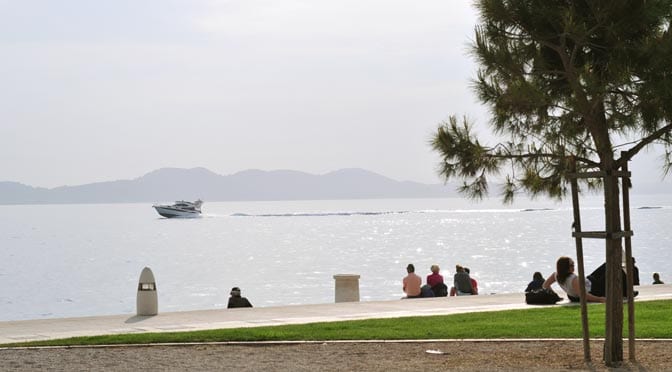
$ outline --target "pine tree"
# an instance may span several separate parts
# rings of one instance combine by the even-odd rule
[[[439,127],[432,144],[442,157],[440,173],[447,179],[458,178],[465,180],[461,191],[471,197],[480,198],[488,193],[488,182],[494,176],[505,174],[503,192],[505,202],[511,202],[519,192],[562,198],[567,192],[570,157],[576,160],[579,172],[600,171],[610,173],[619,169],[642,150],[655,144],[664,149],[663,170],[666,175],[672,167],[672,39],[669,28],[672,17],[672,0],[478,0],[474,2],[480,14],[472,49],[480,67],[474,85],[479,99],[491,109],[491,126],[495,134],[506,139],[495,145],[484,145],[475,137],[473,122],[453,116]],[[620,317],[607,329],[604,361],[611,366],[623,360],[622,341],[623,318],[620,288],[621,240],[606,239],[607,278],[613,282],[612,292],[607,294],[607,313]],[[614,177],[612,181],[599,182],[583,180],[582,187],[604,188],[605,224],[616,231],[622,230],[618,186]]]

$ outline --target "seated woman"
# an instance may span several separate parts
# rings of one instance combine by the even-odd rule
[[[528,285],[525,290],[525,292],[529,292],[534,290],[541,289],[545,281],[545,280],[540,272],[535,272],[533,275],[533,279]]]
[[[574,273],[575,265],[572,259],[563,255],[556,261],[556,271],[550,275],[542,285],[543,288],[549,288],[553,283],[557,282],[560,287],[564,290],[571,302],[578,302],[580,298],[579,278]],[[596,296],[591,293],[591,284],[590,280],[586,279],[586,300],[589,302],[599,302],[603,303],[607,300],[605,297]]]
[[[443,297],[447,296],[447,287],[444,283],[444,279],[442,275],[439,274],[440,270],[439,265],[432,265],[430,268],[431,274],[427,276],[426,281],[431,288],[433,292],[435,297]]]

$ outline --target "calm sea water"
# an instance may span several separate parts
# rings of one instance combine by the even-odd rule
[[[225,308],[230,288],[237,285],[256,307],[334,302],[334,274],[359,274],[361,301],[397,299],[402,296],[401,283],[407,263],[414,263],[423,280],[432,264],[439,264],[448,283],[456,263],[470,267],[482,294],[522,291],[535,270],[550,274],[559,255],[575,255],[574,241],[571,237],[571,205],[545,201],[521,201],[507,207],[494,200],[477,203],[455,199],[376,200],[204,203],[204,217],[197,219],[163,219],[147,204],[49,205],[0,206],[0,320],[11,320],[135,313],[136,289],[141,270],[148,265],[156,276],[160,312]],[[672,195],[636,196],[632,198],[633,247],[643,284],[648,283],[654,271],[660,272],[663,280],[672,280]],[[584,230],[602,230],[603,214],[599,198],[591,197],[582,201],[582,225]],[[604,242],[586,239],[584,246],[587,272],[604,261]],[[637,209],[653,206],[662,208]]]

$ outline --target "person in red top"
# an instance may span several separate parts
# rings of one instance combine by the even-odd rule
[[[427,285],[431,288],[433,293],[435,297],[443,297],[447,296],[448,290],[447,286],[445,285],[443,276],[439,274],[440,269],[438,265],[432,265],[430,269],[433,274],[427,275]]]
[[[474,278],[470,277],[470,279],[472,287],[472,295],[478,295],[478,286],[477,282]],[[470,274],[470,269],[466,267],[464,269],[467,274]]]
[[[421,298],[421,286],[422,282],[421,277],[414,273],[415,269],[413,264],[408,264],[407,269],[408,275],[403,278],[403,290],[407,296],[406,298]]]
[[[432,274],[428,275],[426,279],[427,284],[431,287],[433,287],[438,284],[440,283],[444,283],[444,279],[442,275],[439,274],[440,269],[438,265],[432,265],[430,269],[432,273]]]

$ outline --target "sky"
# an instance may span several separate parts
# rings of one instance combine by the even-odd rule
[[[204,167],[224,176],[248,169],[290,169],[321,175],[342,168],[362,168],[399,180],[440,183],[437,168],[440,158],[428,145],[439,124],[452,115],[467,116],[484,129],[488,119],[487,108],[479,104],[470,85],[478,67],[467,51],[477,19],[471,0],[121,0],[0,0],[0,181],[15,181],[33,186],[50,187],[135,178],[162,167]],[[658,183],[661,179],[656,151],[652,151],[630,166]]]

